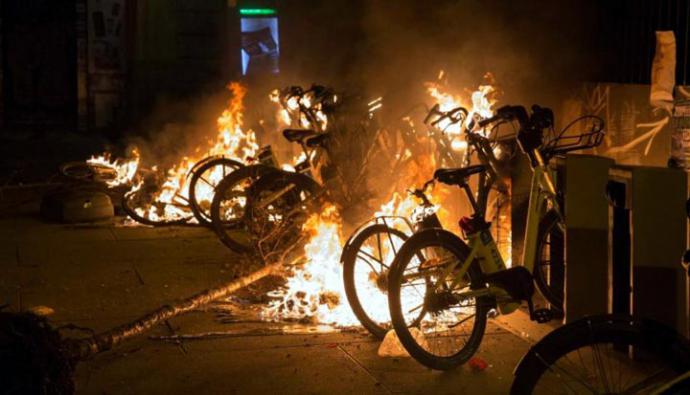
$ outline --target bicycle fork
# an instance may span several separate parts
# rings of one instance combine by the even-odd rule
[[[547,202],[551,204],[552,209],[556,211],[560,217],[560,223],[564,223],[561,209],[556,198],[556,191],[550,171],[542,161],[541,162],[532,168],[533,172],[531,183],[527,213],[527,217],[523,247],[522,265],[526,267],[530,272],[533,272],[536,260],[539,232],[539,223],[545,211],[545,205]]]

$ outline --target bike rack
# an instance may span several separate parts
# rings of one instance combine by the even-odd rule
[[[567,264],[564,275],[565,322],[570,322],[587,315],[607,313],[609,308],[609,212],[609,207],[604,193],[609,177],[609,169],[614,164],[613,160],[598,156],[569,154],[560,163],[558,183],[563,193],[566,226],[565,243],[565,260]]]
[[[672,327],[685,336],[690,334],[690,290],[688,273],[681,263],[688,244],[685,208],[688,191],[687,173],[679,169],[635,166],[613,166],[610,171],[610,179],[607,190],[612,207],[611,226],[611,268],[612,278],[611,291],[612,313],[624,313],[653,318]]]
[[[606,313],[624,313],[654,318],[672,327],[687,337],[690,331],[690,278],[688,272],[682,265],[682,257],[688,245],[685,205],[688,194],[687,174],[681,170],[668,168],[616,165],[612,159],[590,155],[569,154],[554,161],[557,187],[562,195],[566,220],[565,255],[567,265],[562,272],[554,269],[551,279],[557,281],[564,275],[565,321],[570,322],[587,315]],[[529,196],[524,196],[524,174],[514,174],[512,184],[514,241],[522,240],[523,236],[517,233],[524,213],[519,204]],[[521,246],[513,244],[514,254],[520,254]]]

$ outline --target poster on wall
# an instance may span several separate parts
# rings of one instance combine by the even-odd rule
[[[273,9],[258,10],[240,9],[241,20],[241,47],[242,75],[251,75],[267,73],[279,73],[279,44],[278,19]]]
[[[690,169],[690,101],[676,101],[674,106],[673,115],[673,130],[671,136],[671,165],[682,168],[686,170]]]
[[[122,36],[124,32],[123,23],[124,0],[90,0],[88,4],[88,20],[89,58],[89,69],[93,72],[123,72],[125,67]]]

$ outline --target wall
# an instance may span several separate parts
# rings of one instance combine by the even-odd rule
[[[598,83],[600,84],[586,84],[566,97],[563,102],[557,117],[561,127],[566,123],[580,115],[589,114],[600,116],[605,122],[606,137],[600,147],[590,152],[615,159],[617,164],[657,166],[666,166],[670,153],[672,126],[673,122],[669,113],[652,107],[649,103],[649,85],[619,84]]]
[[[123,117],[125,106],[124,94],[128,69],[127,64],[126,31],[130,22],[127,13],[128,0],[88,0],[87,7],[88,65],[88,102],[89,124],[92,129],[102,129],[115,128]]]

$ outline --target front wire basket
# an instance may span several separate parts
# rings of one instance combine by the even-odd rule
[[[604,120],[598,116],[590,115],[585,115],[575,119],[565,126],[560,132],[556,133],[552,129],[550,133],[545,134],[542,147],[542,151],[552,155],[560,154],[572,151],[580,150],[597,147],[603,141],[604,135]],[[580,130],[576,130],[575,125],[583,126]]]

